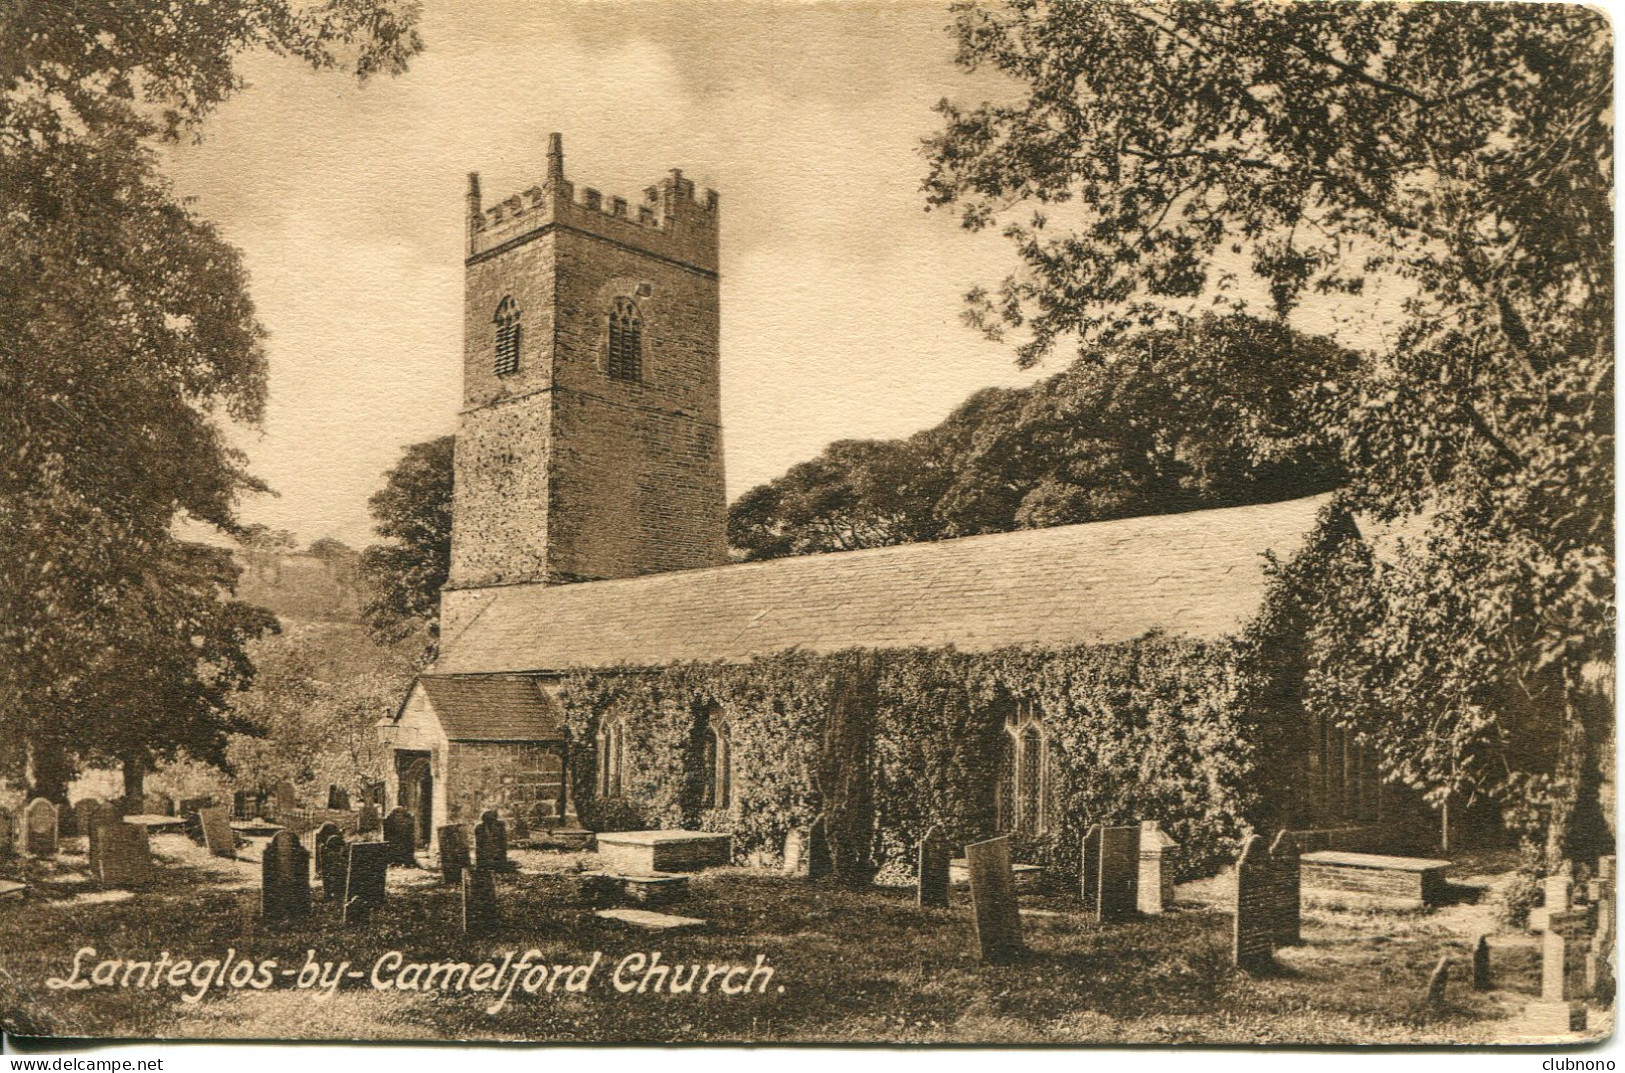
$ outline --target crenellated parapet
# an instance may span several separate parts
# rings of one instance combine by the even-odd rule
[[[709,272],[718,271],[719,195],[709,188],[700,197],[693,182],[676,169],[644,191],[643,202],[633,209],[624,197],[606,197],[597,189],[584,187],[579,190],[564,176],[561,134],[551,134],[546,182],[488,206],[482,203],[478,173],[470,173],[467,200],[467,256],[472,260],[558,227],[583,232]]]

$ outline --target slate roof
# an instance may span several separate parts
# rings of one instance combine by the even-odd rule
[[[1129,640],[1156,628],[1180,635],[1208,639],[1236,631],[1260,604],[1265,585],[1263,554],[1267,549],[1286,559],[1300,546],[1326,496],[1284,502],[1119,520],[566,585],[524,584],[490,588],[488,601],[456,636],[442,639],[442,655],[425,676],[556,671],[623,665],[654,666],[688,660],[739,661],[784,650],[827,652],[853,647],[953,646],[967,652],[1015,645],[1057,646]]]
[[[563,736],[563,719],[554,702],[528,677],[498,675],[467,678],[422,676],[419,680],[448,739],[460,741],[532,741],[556,739]]]

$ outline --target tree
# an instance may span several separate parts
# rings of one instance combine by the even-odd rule
[[[957,5],[959,62],[1009,75],[1015,99],[966,109],[943,102],[944,129],[929,142],[928,199],[976,230],[1003,221],[1021,267],[994,290],[970,294],[969,317],[994,336],[1019,331],[1018,361],[1035,362],[1069,335],[1085,344],[1168,318],[1193,300],[1225,297],[1229,273],[1248,268],[1267,285],[1276,314],[1286,318],[1309,296],[1361,295],[1379,286],[1405,300],[1393,341],[1368,361],[1357,391],[1324,413],[1350,477],[1343,503],[1373,533],[1393,524],[1419,531],[1401,554],[1371,546],[1360,570],[1321,561],[1313,604],[1345,626],[1325,630],[1318,665],[1381,701],[1336,716],[1377,749],[1390,776],[1417,780],[1433,798],[1490,793],[1509,805],[1530,801],[1543,814],[1548,858],[1579,854],[1595,840],[1570,828],[1596,775],[1593,742],[1612,733],[1611,706],[1587,694],[1613,653],[1611,35],[1602,13],[1574,5],[1045,4]],[[1497,771],[1475,744],[1539,729],[1543,747],[1501,753],[1513,769]],[[1452,617],[1431,610],[1448,595]]]
[[[154,631],[135,650],[164,651],[186,620],[144,615],[138,594],[169,583],[183,586],[166,598],[185,603],[208,586],[180,580],[189,554],[169,533],[181,511],[232,532],[236,496],[262,488],[221,435],[220,419],[257,423],[265,397],[265,361],[239,255],[176,199],[157,168],[152,139],[193,133],[212,108],[241,86],[234,60],[246,50],[264,48],[297,56],[319,68],[346,64],[359,75],[398,70],[418,47],[414,7],[383,0],[356,0],[310,9],[279,0],[132,2],[15,3],[0,9],[0,445],[0,689],[0,737],[15,747],[4,759],[12,773],[26,772],[33,791],[63,801],[72,750],[104,730],[110,740],[123,728],[73,720],[87,710],[114,724],[133,717],[124,709],[92,703],[114,691],[95,677],[111,664],[99,657],[106,639],[145,621]],[[147,725],[162,752],[169,725]],[[194,666],[173,683],[184,693]]]
[[[387,473],[385,486],[368,500],[377,533],[392,543],[370,545],[362,554],[361,571],[367,590],[362,616],[378,643],[393,643],[420,629],[427,629],[431,639],[437,636],[439,595],[449,576],[453,501],[454,437],[448,435],[407,447],[400,461]]]

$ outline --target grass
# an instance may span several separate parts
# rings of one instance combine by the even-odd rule
[[[1279,951],[1277,970],[1253,977],[1228,965],[1230,925],[1219,884],[1181,888],[1192,899],[1169,914],[1118,925],[1096,926],[1065,896],[1030,899],[1060,915],[1025,918],[1029,955],[1011,966],[981,966],[964,892],[948,910],[917,910],[907,889],[842,890],[754,870],[721,868],[695,877],[686,900],[669,910],[709,922],[702,932],[651,936],[600,920],[579,900],[565,854],[521,853],[527,871],[498,880],[504,925],[488,938],[465,938],[459,928],[460,897],[428,871],[391,870],[389,906],[367,927],[345,927],[333,903],[321,903],[304,922],[273,926],[258,920],[258,863],[213,861],[178,835],[154,840],[164,865],[157,884],[130,897],[100,892],[84,876],[82,858],[22,862],[31,895],[0,905],[0,1017],[16,1033],[116,1037],[521,1039],[567,1041],[930,1043],[1479,1043],[1508,1038],[1513,1018],[1538,989],[1537,949],[1524,937],[1496,940],[1496,991],[1473,992],[1459,971],[1440,1010],[1420,1003],[1428,974],[1442,953],[1454,955],[1465,970],[1472,934],[1448,911],[1409,914],[1317,908],[1305,913],[1304,945]],[[167,949],[175,957],[276,959],[279,970],[303,965],[307,950],[366,972],[390,950],[409,961],[501,963],[507,952],[535,948],[548,965],[580,965],[601,958],[584,993],[515,992],[502,1011],[487,1014],[494,996],[464,992],[376,990],[357,978],[324,1000],[282,981],[271,991],[212,989],[200,1002],[183,1001],[193,987],[49,990],[46,978],[67,976],[76,948],[95,946],[98,958],[152,959]],[[763,994],[619,993],[611,973],[622,957],[656,952],[663,964],[753,966],[762,954],[775,971]]]

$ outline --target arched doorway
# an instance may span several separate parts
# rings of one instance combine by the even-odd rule
[[[416,822],[416,841],[421,847],[429,843],[434,829],[433,806],[434,795],[432,765],[428,755],[402,752],[398,756],[398,767],[399,785],[398,804],[412,813]]]

